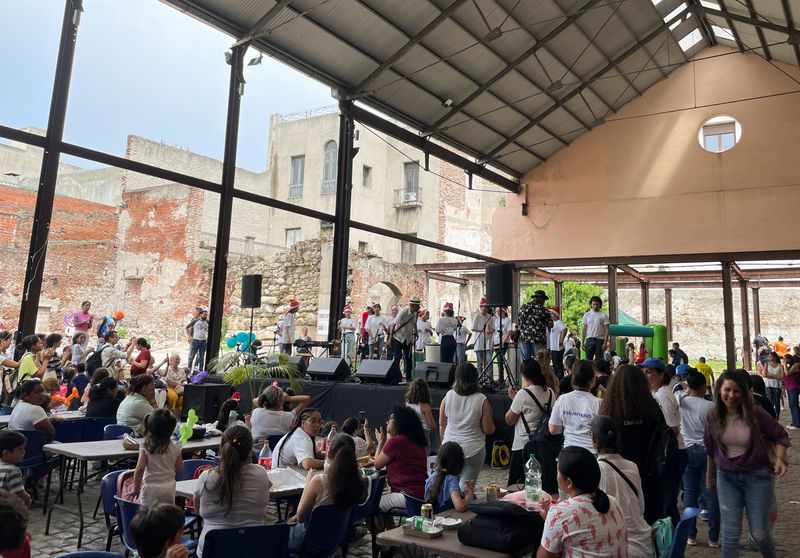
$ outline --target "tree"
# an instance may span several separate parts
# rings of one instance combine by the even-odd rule
[[[595,285],[576,282],[562,282],[562,305],[561,312],[562,320],[570,330],[579,334],[581,319],[584,313],[589,310],[589,301],[592,296],[600,296],[603,300],[604,306],[608,306],[604,289]],[[536,290],[544,290],[549,298],[545,306],[551,306],[555,304],[554,283],[535,283],[528,286],[523,293],[523,303],[527,303]]]

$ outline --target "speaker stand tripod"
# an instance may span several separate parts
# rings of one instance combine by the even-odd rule
[[[479,379],[479,383],[493,387],[497,389],[502,389],[507,384],[516,388],[518,384],[517,380],[512,373],[510,367],[504,354],[503,333],[503,317],[501,316],[499,323],[500,348],[494,352],[492,357],[481,372]],[[499,379],[495,382],[492,375],[494,362],[497,362],[500,370]],[[505,381],[502,380],[503,376],[503,372],[505,372]],[[484,327],[484,339],[485,337],[485,325]]]

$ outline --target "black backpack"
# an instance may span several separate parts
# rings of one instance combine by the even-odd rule
[[[101,350],[93,352],[85,361],[87,374],[90,378],[96,370],[102,366],[102,349],[106,346],[104,345]]]
[[[549,395],[548,402],[543,406],[528,389],[523,389],[539,408],[543,412],[539,422],[533,430],[531,430],[525,418],[523,410],[520,416],[523,422],[525,429],[528,434],[530,441],[539,442],[550,441],[549,425],[549,421],[552,410],[552,391]]]
[[[666,423],[662,418],[654,430],[649,441],[646,461],[643,471],[648,480],[655,481],[662,479],[673,463],[678,451],[678,443],[676,434]]]

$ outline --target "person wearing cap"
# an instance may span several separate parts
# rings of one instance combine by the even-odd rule
[[[590,310],[586,312],[582,318],[581,341],[581,346],[584,348],[586,360],[600,359],[604,359],[604,351],[608,349],[609,345],[610,321],[608,315],[601,311],[602,305],[602,299],[597,296],[592,296],[590,300]]]
[[[368,337],[368,350],[367,354],[369,359],[381,359],[382,354],[385,342],[386,320],[381,314],[382,307],[378,302],[372,305],[373,314],[368,317],[365,326]]]
[[[678,394],[683,391],[688,389],[686,381],[688,375],[690,371],[698,371],[695,369],[690,367],[686,364],[681,364],[676,367],[675,372],[675,381],[672,387],[673,394]]]
[[[355,339],[356,321],[352,316],[352,306],[346,305],[343,310],[344,317],[339,320],[338,327],[340,333],[341,347],[341,354],[351,368],[353,361],[353,352],[355,345]]]
[[[387,360],[393,360],[394,358],[392,338],[391,332],[392,326],[395,323],[397,315],[399,311],[399,306],[396,304],[392,304],[390,310],[390,315],[386,317],[385,325],[385,329],[387,337],[386,345],[387,347]]]
[[[494,331],[494,321],[492,316],[486,303],[486,298],[484,297],[479,300],[479,311],[472,320],[472,330],[475,334],[475,339],[473,347],[477,358],[477,368],[480,376],[482,375],[489,363],[489,354],[492,349],[492,343]]]
[[[543,305],[548,298],[544,290],[536,290],[533,295],[531,301],[521,306],[518,313],[518,324],[520,335],[518,343],[521,361],[529,360],[542,349],[548,348],[547,335],[547,330],[553,327],[553,320],[549,311]]]
[[[472,336],[472,332],[468,326],[464,325],[466,318],[465,316],[458,316],[457,319],[459,323],[458,327],[455,329],[454,334],[456,345],[455,363],[456,365],[465,360],[466,360],[466,356],[467,346]]]
[[[199,370],[205,369],[205,357],[209,327],[208,316],[208,312],[204,309],[200,309],[197,319],[192,328],[192,339],[188,359],[187,366],[190,371],[194,370],[193,365],[195,362],[195,357],[197,357],[196,365]]]
[[[670,376],[663,361],[657,358],[648,358],[642,365],[650,388],[653,395],[660,407],[666,423],[676,435],[678,444],[677,463],[668,464],[668,472],[662,480],[662,501],[663,505],[661,517],[671,517],[675,526],[680,519],[677,503],[681,480],[687,461],[686,447],[681,432],[681,417],[678,403],[670,387]]]
[[[564,375],[564,367],[563,360],[565,352],[565,339],[567,335],[567,328],[561,318],[559,307],[554,307],[550,309],[553,324],[550,328],[548,336],[548,347],[550,351],[554,370],[559,379],[562,379]]]
[[[280,351],[288,355],[292,355],[292,348],[295,337],[295,333],[296,315],[300,307],[300,303],[295,299],[290,299],[288,308],[283,318],[278,325],[280,336]]]
[[[406,381],[411,381],[413,372],[412,365],[412,358],[417,329],[417,320],[421,302],[418,297],[414,296],[409,299],[409,304],[398,312],[395,322],[392,326],[390,332],[392,339],[393,361],[399,364],[399,360],[402,358],[404,362],[404,370]]]
[[[454,363],[457,344],[454,334],[460,324],[457,318],[454,317],[453,303],[445,303],[443,310],[443,315],[438,321],[435,330],[440,339],[441,351],[440,362],[447,363]]]

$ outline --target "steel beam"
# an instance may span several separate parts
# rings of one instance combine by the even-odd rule
[[[758,18],[755,10],[751,8],[752,4],[751,0],[745,0],[746,3],[749,4],[748,9],[750,12],[750,17],[741,15],[734,12],[725,12],[712,8],[702,6],[698,9],[709,15],[713,15],[725,19],[726,15],[732,20],[738,22],[755,26],[756,28],[772,30],[781,33],[788,34],[799,31],[795,27],[781,25],[773,22]]]
[[[617,265],[616,267],[621,271],[630,276],[636,279],[641,282],[645,282],[649,280],[646,276],[635,269],[628,265]]]
[[[631,255],[571,258],[533,259],[508,260],[520,268],[539,267],[598,266],[626,264],[631,265],[641,264],[688,263],[718,261],[726,260],[731,261],[790,260],[800,259],[800,250],[795,249],[791,250],[771,250],[728,252]]]
[[[487,90],[498,81],[507,75],[530,57],[534,53],[542,48],[550,41],[556,37],[568,28],[583,15],[585,10],[590,8],[597,4],[600,0],[590,0],[569,17],[568,17],[551,31],[544,37],[511,62],[504,68],[489,79],[464,99],[449,109],[447,113],[438,119],[426,129],[428,132],[437,130],[442,124],[461,111],[467,105],[473,101]]]
[[[40,174],[25,274],[16,339],[18,343],[24,335],[33,334],[35,330],[46,258],[49,234],[54,203],[63,135],[78,28],[83,5],[82,0],[66,0],[65,4],[56,67]]]
[[[641,307],[642,323],[646,325],[650,322],[650,314],[649,310],[650,302],[650,284],[647,282],[640,282],[641,296]]]
[[[739,281],[745,281],[745,282],[749,280],[749,278],[735,261],[730,261],[732,273],[733,272]]]
[[[332,258],[331,284],[328,329],[328,340],[331,341],[337,338],[337,327],[339,315],[346,302],[347,296],[347,278],[349,259],[349,244],[350,216],[352,197],[352,173],[354,153],[354,139],[355,123],[351,110],[353,105],[352,101],[339,101],[340,113],[338,155],[337,168],[335,216]]]
[[[661,24],[644,38],[629,48],[574,89],[562,97],[556,102],[494,148],[479,162],[488,163],[504,148],[514,142],[522,135],[567,102],[582,92],[591,83],[604,75],[611,69],[625,60],[664,31],[669,30],[669,26],[673,23],[680,20],[691,9],[687,7],[670,20]]]
[[[0,137],[26,144],[32,145],[38,147],[43,148],[47,145],[45,137],[6,126],[0,125]]]
[[[354,119],[363,124],[393,137],[424,152],[455,165],[474,175],[482,178],[514,193],[519,193],[519,183],[495,172],[464,157],[453,152],[448,149],[385,119],[372,112],[353,104],[351,111]]]
[[[698,28],[703,36],[708,46],[714,46],[716,42],[714,35],[703,12],[699,10],[699,3],[695,0],[687,0],[690,10],[697,20]]]
[[[455,277],[443,274],[432,272],[426,272],[428,279],[438,281],[453,283],[461,285],[469,284],[467,280],[459,277]]]
[[[733,21],[728,13],[727,14],[728,10],[726,5],[725,0],[717,0],[722,12],[725,12],[724,18],[729,27],[734,38],[736,44],[740,51],[744,53],[745,47],[739,36],[738,32],[735,26]]]
[[[743,280],[740,284],[741,312],[742,324],[742,336],[743,366],[747,371],[752,371],[751,352],[751,346],[750,323],[748,297],[748,282]]]
[[[227,275],[229,246],[235,183],[241,100],[244,82],[243,77],[244,55],[249,45],[243,44],[232,48],[229,84],[223,163],[222,168],[222,191],[220,195],[213,272],[211,286],[209,318],[208,349],[206,356],[205,369],[208,370],[210,361],[218,356],[222,332],[221,328],[225,307],[225,295]]]
[[[781,0],[782,5],[785,17],[786,17],[787,25],[791,28],[795,28],[791,7],[788,0]],[[793,47],[798,67],[800,65],[800,46],[796,44]],[[722,6],[721,2],[720,4],[721,8]]]
[[[563,316],[563,282],[559,281],[554,281],[554,293],[555,305],[559,307]]]
[[[618,324],[618,304],[617,281],[617,267],[609,265],[608,270],[607,283],[609,311],[609,318],[612,324]]]
[[[375,70],[360,83],[353,88],[353,93],[363,93],[365,89],[387,69],[400,59],[453,14],[459,8],[468,0],[454,0],[451,4],[400,48],[382,62],[379,67]]]
[[[753,309],[754,327],[754,331],[756,336],[760,336],[762,331],[761,330],[761,317],[760,308],[759,287],[753,285],[752,290],[752,303]]]
[[[673,341],[673,332],[672,309],[672,288],[665,288],[665,323],[667,330],[669,341]]]
[[[268,33],[267,25],[286,7],[290,4],[292,0],[278,0],[265,14],[262,18],[260,18],[246,33],[245,32],[233,46],[238,47],[239,45],[248,44],[254,40]]]
[[[722,280],[724,319],[725,340],[726,352],[727,369],[732,370],[736,369],[736,343],[734,329],[732,282],[731,261],[724,261],[722,264]]]

